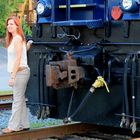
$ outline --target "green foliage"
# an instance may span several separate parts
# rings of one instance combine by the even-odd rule
[[[7,90],[9,91],[0,91],[0,95],[1,95],[14,94],[12,93],[14,92]]]
[[[48,118],[50,119],[43,120],[39,120],[35,122],[33,122],[29,125],[31,125],[31,129],[38,128],[48,127],[52,126],[61,125],[63,124],[63,120],[58,119],[54,119]]]
[[[22,20],[22,25],[23,31],[25,36],[31,36],[32,34],[32,32],[30,26],[27,25],[25,21],[26,20]]]
[[[0,37],[6,36],[5,35],[5,29],[6,31],[5,24],[5,19],[4,22],[2,18],[0,24]]]
[[[5,34],[5,22],[7,17],[9,13],[8,10],[9,12],[11,8],[8,6],[7,7],[8,0],[4,0],[6,1],[1,1],[0,6],[1,19],[0,22],[0,37],[4,36]],[[7,11],[7,12],[6,13],[6,11]]]
[[[6,19],[8,18],[10,14],[18,10],[17,8],[19,3],[22,2],[23,4],[24,0],[1,0],[0,5],[0,16],[1,14],[0,23],[0,37],[4,37],[5,35],[6,27],[5,22],[6,24]],[[25,34],[30,34],[30,32],[29,27],[28,27],[24,25]]]
[[[31,128],[38,128],[45,127],[45,126],[44,122],[40,123],[31,123]]]

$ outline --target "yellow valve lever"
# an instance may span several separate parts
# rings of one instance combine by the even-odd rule
[[[22,26],[22,19],[24,14],[25,8],[27,4],[28,0],[25,0],[24,3],[22,11],[20,15],[20,23]]]
[[[96,88],[103,87],[105,85],[107,92],[110,92],[106,82],[102,76],[98,76],[96,81],[91,85]]]

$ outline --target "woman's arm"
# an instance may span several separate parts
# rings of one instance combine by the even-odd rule
[[[15,60],[13,68],[13,71],[11,75],[12,78],[15,78],[17,71],[18,71],[21,59],[22,51],[22,40],[21,40],[17,38],[16,37],[14,45],[15,51]]]
[[[18,71],[20,64],[22,52],[22,40],[18,38],[16,38],[14,43],[15,53],[15,59],[12,73],[11,74],[9,82],[9,86],[13,86],[17,71]]]
[[[26,48],[27,46],[27,50],[29,50],[33,42],[33,40],[29,40],[27,43]]]

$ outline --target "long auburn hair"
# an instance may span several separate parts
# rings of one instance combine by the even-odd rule
[[[8,23],[9,20],[13,20],[16,25],[17,26],[18,26],[17,32],[21,37],[23,42],[25,42],[25,38],[24,35],[21,24],[20,25],[20,21],[18,17],[14,16],[10,17],[6,20],[6,26],[7,28]],[[10,32],[9,33],[7,29],[6,32],[6,47],[7,49],[10,44],[13,38],[12,34]]]

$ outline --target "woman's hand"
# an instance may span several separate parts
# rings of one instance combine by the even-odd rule
[[[11,87],[13,87],[15,80],[15,78],[10,78],[9,82],[8,80],[8,85]]]
[[[28,40],[27,45],[27,50],[29,50],[33,42],[33,40]]]

